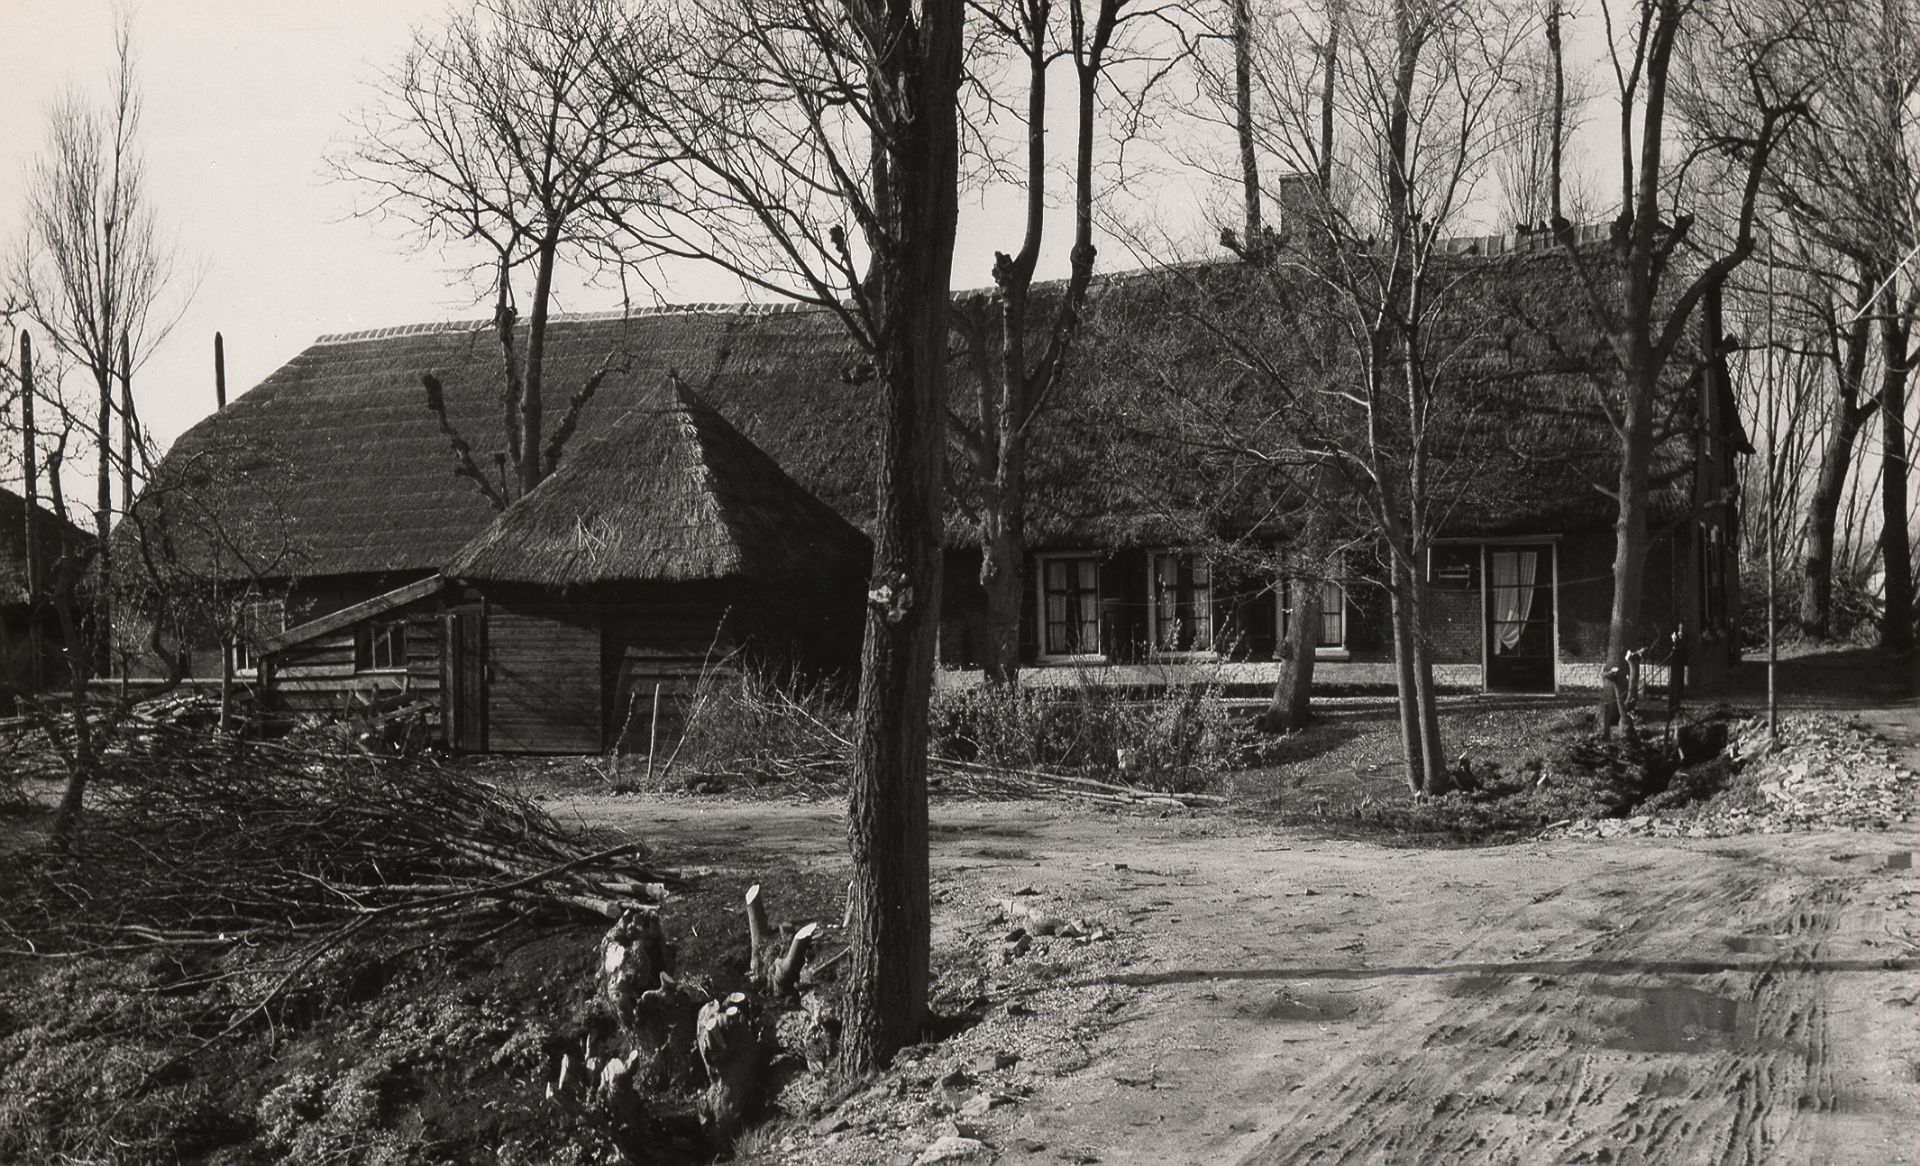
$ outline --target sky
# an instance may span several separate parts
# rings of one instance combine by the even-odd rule
[[[325,154],[347,140],[350,114],[370,99],[372,82],[402,57],[414,26],[436,26],[447,10],[446,0],[148,0],[134,9],[134,52],[144,103],[143,137],[150,197],[177,252],[182,290],[193,290],[173,330],[133,378],[139,413],[163,446],[214,407],[212,340],[223,332],[229,398],[260,381],[323,334],[428,321],[481,318],[491,314],[444,256],[413,251],[399,232],[352,216],[357,191],[325,173]],[[27,161],[41,149],[46,105],[72,84],[95,96],[106,94],[112,67],[114,7],[108,0],[0,0],[0,197],[0,248],[15,245]],[[691,265],[669,273],[663,297],[683,302],[745,299],[736,281]],[[1007,206],[973,199],[963,213],[963,232],[998,236]],[[576,287],[557,305],[564,311],[596,311],[620,307],[616,291]],[[957,284],[984,284],[988,266],[956,269]],[[1063,273],[1065,243],[1058,243],[1047,265]]]
[[[448,12],[448,0],[145,0],[133,8],[134,52],[145,105],[143,135],[150,198],[179,258],[178,323],[134,376],[139,413],[163,447],[214,407],[212,339],[223,332],[230,398],[259,382],[323,334],[422,322],[490,316],[447,258],[410,249],[403,235],[352,215],[357,190],[325,173],[326,153],[348,140],[351,113],[372,99],[371,85],[403,55],[415,26],[436,27]],[[72,84],[98,99],[107,92],[113,61],[113,0],[0,0],[0,243],[15,246],[27,162],[41,149],[46,105]],[[987,284],[994,249],[1015,249],[1018,199],[1002,192],[964,198],[953,280],[961,288]],[[1201,204],[1220,197],[1200,190],[1206,180],[1157,178],[1145,204],[1164,221],[1201,220]],[[745,299],[738,284],[709,268],[692,266],[670,271],[661,296],[679,302]],[[575,287],[561,297],[560,310],[593,311],[620,307],[616,291]],[[1069,237],[1063,223],[1050,227],[1040,275],[1063,275]],[[1124,247],[1099,239],[1103,268],[1131,266]],[[1055,88],[1058,111],[1072,99],[1065,81]]]

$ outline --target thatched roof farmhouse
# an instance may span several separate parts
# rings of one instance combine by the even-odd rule
[[[566,699],[595,706],[564,733],[469,733],[467,747],[601,748],[636,687],[666,681],[633,670],[645,656],[638,604],[666,612],[682,602],[657,589],[815,574],[858,600],[865,589],[836,575],[865,552],[856,531],[872,521],[873,375],[831,314],[790,307],[700,305],[615,316],[561,317],[549,325],[548,415],[599,368],[607,372],[554,476],[502,514],[462,477],[420,386],[423,373],[443,383],[448,415],[486,466],[501,443],[499,348],[490,324],[425,325],[327,337],[182,437],[162,467],[224,458],[192,491],[239,546],[250,529],[287,545],[280,652],[300,628],[347,622],[308,644],[315,660],[281,662],[279,691],[335,701],[341,688],[403,684],[455,705],[456,653],[492,661],[521,634],[548,642],[555,620],[573,627],[562,653],[594,680]],[[1262,391],[1201,320],[1231,314],[1281,368],[1296,364],[1282,300],[1247,286],[1254,273],[1230,264],[1106,277],[1091,299],[1085,344],[1031,438],[1030,597],[1022,639],[1030,663],[1098,664],[1144,680],[1198,660],[1258,677],[1286,622],[1286,587],[1214,566],[1222,540],[1283,540],[1296,518],[1285,480],[1221,472],[1171,436],[1164,392],[1180,380],[1228,400]],[[1444,376],[1465,387],[1443,421],[1439,462],[1451,490],[1434,564],[1443,683],[1540,691],[1596,679],[1610,589],[1613,437],[1592,389],[1612,368],[1562,255],[1500,247],[1448,256]],[[1685,439],[1664,452],[1663,535],[1649,564],[1648,634],[1677,625],[1726,627],[1731,600],[1730,416],[1723,369],[1709,359],[1678,370],[1669,402]],[[1381,601],[1359,554],[1333,592],[1321,639],[1331,681],[1375,679],[1388,652]],[[956,462],[941,640],[946,665],[967,667],[983,619],[964,468]],[[723,598],[683,605],[671,657],[685,670],[694,640],[706,651]],[[414,622],[375,651],[366,624],[397,619]],[[964,414],[974,401],[956,348],[954,408]],[[826,601],[802,622],[834,623]],[[213,570],[229,550],[197,548]],[[752,636],[780,640],[780,628],[762,622]],[[514,606],[535,624],[513,630]]]

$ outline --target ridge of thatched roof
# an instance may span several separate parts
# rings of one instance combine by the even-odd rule
[[[454,578],[560,587],[610,583],[669,582],[739,578],[779,581],[867,558],[866,536],[803,488],[679,378],[670,376],[656,400],[635,408],[574,454],[537,488],[510,506],[444,567]]]
[[[195,568],[219,573],[234,546],[285,546],[274,574],[323,575],[431,570],[443,565],[493,520],[496,512],[470,481],[455,476],[448,440],[427,405],[421,374],[439,378],[449,419],[488,471],[503,447],[501,352],[493,328],[443,323],[325,337],[178,439],[157,476],[193,494],[193,515],[171,524],[172,537],[198,558]],[[557,425],[569,397],[605,364],[607,370],[558,465],[650,396],[666,375],[681,371],[701,385],[704,395],[797,481],[844,514],[859,516],[866,505],[871,386],[853,373],[859,362],[839,320],[822,311],[749,305],[556,318],[549,326],[545,367],[548,425]],[[218,539],[197,535],[200,514],[219,515]]]
[[[0,486],[0,606],[19,606],[31,602],[27,572],[27,504],[24,496]],[[46,593],[56,570],[72,570],[92,549],[94,537],[40,505],[36,504],[35,533],[39,551],[41,592]]]
[[[449,562],[497,518],[474,484],[456,476],[447,438],[426,406],[420,376],[430,372],[443,383],[449,418],[487,471],[503,446],[501,352],[491,322],[411,325],[326,336],[179,440],[156,476],[192,496],[197,515],[217,515],[218,540],[199,536],[193,514],[167,527],[176,543],[209,542],[203,560],[252,546],[276,565],[229,571],[233,577],[431,571]],[[655,396],[668,375],[685,375],[701,397],[800,486],[857,527],[871,523],[878,415],[871,369],[833,312],[788,304],[700,304],[623,313],[556,317],[549,325],[545,374],[548,424],[556,424],[567,400],[604,363],[608,369],[559,468]],[[1603,492],[1614,440],[1593,389],[1612,361],[1565,254],[1531,242],[1511,249],[1444,253],[1451,309],[1450,372],[1474,382],[1463,440],[1484,428],[1504,455],[1475,470],[1447,523],[1456,533],[1595,528],[1612,522],[1612,504]],[[1251,487],[1222,507],[1195,493],[1216,488],[1191,452],[1170,458],[1173,501],[1144,495],[1142,446],[1159,424],[1142,402],[1152,394],[1119,350],[1145,341],[1164,347],[1189,375],[1226,367],[1182,306],[1191,297],[1231,298],[1258,272],[1231,260],[1102,274],[1090,294],[1083,341],[1031,433],[1027,537],[1040,548],[1161,545],[1194,537],[1197,511],[1224,530],[1257,528],[1285,507]],[[948,545],[971,545],[966,467],[956,464],[953,479],[961,496],[947,516]],[[967,361],[955,359],[953,401],[957,412],[973,408]],[[1039,311],[1059,289],[1050,283],[1036,290]]]

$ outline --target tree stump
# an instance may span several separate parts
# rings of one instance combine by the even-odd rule
[[[759,1090],[772,1049],[757,1005],[745,994],[735,993],[722,1000],[710,1001],[700,1009],[697,1022],[696,1044],[709,1076],[705,1110],[713,1132],[720,1137],[733,1137],[760,1104]]]
[[[597,995],[611,1007],[623,1027],[631,1031],[640,1031],[639,1003],[641,996],[660,987],[662,974],[668,970],[664,938],[657,915],[653,910],[628,909],[620,919],[601,939],[596,962]]]

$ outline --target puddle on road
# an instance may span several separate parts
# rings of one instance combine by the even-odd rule
[[[1778,949],[1778,942],[1771,936],[1733,936],[1724,938],[1723,942],[1730,952],[1741,954],[1774,954]]]
[[[1912,866],[1912,860],[1913,856],[1911,851],[1890,854],[1886,857],[1883,870],[1910,870]]]
[[[1601,1043],[1610,1048],[1649,1053],[1679,1053],[1704,1051],[1733,1044],[1740,1033],[1745,1005],[1730,998],[1684,986],[1666,985],[1644,988],[1607,988],[1606,993],[1632,1002],[1632,1008],[1606,1022],[1615,1030]]]
[[[1324,993],[1312,990],[1302,993],[1279,991],[1263,1006],[1258,1006],[1258,1019],[1288,1022],[1338,1022],[1353,1019],[1363,1011],[1367,1001],[1362,995]]]

